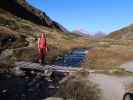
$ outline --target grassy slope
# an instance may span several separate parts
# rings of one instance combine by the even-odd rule
[[[93,43],[93,47],[95,47],[89,51],[88,56],[87,56],[84,64],[83,65],[84,67],[93,69],[108,70],[119,70],[119,66],[122,64],[133,60],[133,43],[132,45],[133,41],[131,40],[118,40],[106,38],[107,39],[98,40]]]
[[[94,41],[92,45],[94,49],[90,50],[90,51],[87,57],[86,58],[85,63],[82,65],[85,66],[87,68],[95,69],[108,70],[119,70],[119,67],[120,65],[129,61],[133,61],[133,25],[129,25],[129,26],[123,28],[117,31],[115,31],[109,34],[106,38]]]
[[[106,37],[117,39],[128,39],[132,40],[133,38],[133,24],[130,25],[119,30],[115,31],[111,33],[109,33],[111,34]]]

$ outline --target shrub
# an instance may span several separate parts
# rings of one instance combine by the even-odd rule
[[[59,90],[58,95],[60,97],[61,97],[65,99],[76,100],[100,100],[100,95],[101,97],[100,92],[100,90],[97,86],[97,85],[87,80],[69,79],[71,80],[69,80],[62,84]]]

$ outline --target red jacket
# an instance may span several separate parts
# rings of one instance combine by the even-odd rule
[[[46,36],[45,38],[44,33],[43,35],[42,33],[40,38],[38,38],[38,49],[42,48],[47,49]]]

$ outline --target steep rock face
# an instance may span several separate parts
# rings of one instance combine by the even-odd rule
[[[61,25],[49,18],[45,13],[46,12],[43,12],[40,10],[32,6],[25,1],[27,0],[1,0],[0,3],[0,8],[2,8],[21,18],[29,20],[38,24],[43,25],[47,27],[54,28],[64,32],[67,32],[67,30]]]

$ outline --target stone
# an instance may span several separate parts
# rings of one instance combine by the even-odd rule
[[[45,99],[42,100],[65,100],[62,98],[53,97],[49,97]]]

